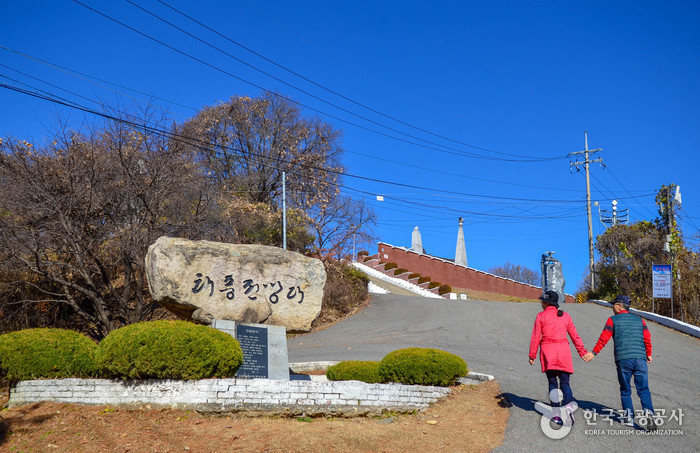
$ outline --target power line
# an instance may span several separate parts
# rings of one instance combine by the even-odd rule
[[[603,169],[610,169],[610,174],[613,178],[628,195],[632,195],[628,189],[628,185],[624,184],[619,180],[617,176],[618,172],[612,169],[610,165],[610,159],[607,159],[607,162]],[[652,219],[655,217],[655,214],[649,210],[645,205],[641,207],[648,212]],[[601,149],[601,153],[603,152]]]
[[[693,219],[689,216],[688,216],[684,209],[681,207],[678,211],[679,214],[682,213],[684,218],[696,231],[700,230],[691,219]]]
[[[192,110],[197,111],[195,108],[159,97],[155,96],[151,96],[146,93],[87,74],[70,68],[46,61],[19,51],[0,45],[0,48],[58,70],[100,87],[104,88],[132,99],[138,103],[144,105],[148,104],[148,102],[129,95],[94,82],[87,79],[92,79],[127,90],[157,99],[165,102]],[[346,153],[360,156],[371,159],[385,162],[410,168],[413,168],[438,174],[479,181],[522,187],[540,189],[551,189],[548,187],[529,185],[469,176],[461,173],[452,173],[428,168],[424,166],[420,166],[378,157],[374,155],[352,151],[345,150]],[[8,66],[0,64],[2,66],[26,76],[32,79],[51,86],[98,105],[103,105],[102,103],[89,98]],[[17,80],[7,79],[44,93],[51,94]],[[568,189],[560,188],[558,190],[563,191],[578,192],[574,189]]]
[[[199,111],[196,108],[181,104],[175,101],[169,100],[114,83],[76,70],[32,56],[22,52],[0,45],[0,48],[15,54],[34,61],[62,72],[92,84],[132,99],[140,103],[146,102],[124,93],[105,86],[88,79],[92,79],[104,83],[151,98],[160,100],[170,104],[185,108],[194,111]]]
[[[501,214],[494,212],[483,212],[460,208],[436,205],[435,203],[417,203],[414,198],[410,200],[388,196],[383,203],[383,209],[387,209],[384,203],[393,203],[397,206],[407,206],[412,209],[421,208],[418,212],[421,216],[436,209],[468,215],[473,219],[483,219],[470,221],[471,224],[490,223],[497,221],[501,224],[531,222],[547,220],[553,220],[566,221],[570,219],[578,218],[579,214],[568,214],[564,213],[544,215]],[[211,144],[177,134],[154,127],[104,113],[98,112],[73,102],[67,102],[56,98],[0,83],[0,87],[62,105],[118,122],[161,136],[190,145],[203,150],[208,149]],[[437,190],[419,186],[404,184],[373,178],[367,178],[359,175],[347,174],[329,169],[308,165],[301,165],[301,167],[333,174],[377,182],[384,184],[419,190],[425,190],[431,193],[476,196],[480,197],[485,200],[504,200],[534,202],[540,201],[549,202],[571,202],[580,203],[580,200],[541,200],[507,197],[501,197],[476,194],[465,194],[456,192]],[[331,180],[331,184],[369,196],[375,196],[375,194],[368,191],[355,189]],[[261,165],[267,165],[263,162],[269,157],[252,153],[251,158],[260,159]],[[311,174],[310,179],[317,179]],[[407,212],[402,210],[396,210],[400,212]]]
[[[438,174],[479,181],[509,185],[521,187],[540,189],[551,189],[551,187],[547,187],[528,185],[482,178],[475,177],[438,170],[431,169],[424,166],[413,165],[405,162],[400,162],[378,157],[375,155],[346,150],[345,153],[361,156],[365,158],[376,160],[410,168],[413,168]],[[567,189],[559,188],[558,190],[563,191],[578,192],[578,190],[572,189]]]
[[[100,105],[100,103],[89,98],[79,94],[56,85],[30,75],[26,73],[0,63],[0,66],[23,75],[34,80],[41,82],[60,90],[71,94],[80,98],[96,104]],[[14,82],[36,90],[44,93],[48,95],[54,95],[50,93],[32,86],[11,78],[4,75],[0,74],[3,77]],[[60,99],[70,102],[67,99],[61,98]]]
[[[403,125],[433,136],[453,143],[502,155],[523,158],[530,158],[532,157],[500,152],[476,146],[438,134],[420,127],[404,121],[356,101],[338,92],[328,88],[276,62],[232,39],[183,12],[162,0],[157,0],[162,4],[168,8],[235,45],[243,49],[285,71],[309,83],[358,106]],[[182,31],[179,27],[176,27],[153,13],[129,0],[127,2]],[[544,160],[555,160],[560,158],[558,157]],[[251,67],[254,66],[243,63]],[[194,38],[202,41],[198,38]]]
[[[156,135],[167,137],[201,149],[207,149],[210,145],[203,141],[153,127],[146,124],[142,124],[102,112],[97,111],[70,101],[35,92],[5,84],[0,82],[0,87],[36,98],[78,110],[110,120],[121,123],[150,132]],[[473,197],[478,199],[495,200],[504,200],[522,202],[533,202],[580,203],[581,200],[534,199],[514,197],[508,197],[451,191],[395,182],[353,174],[345,173],[335,170],[304,164],[299,166],[310,169],[361,180],[368,181],[399,187],[425,191],[430,193],[456,195]],[[260,159],[270,159],[267,157],[251,153],[251,156]],[[638,198],[646,195],[631,197]],[[435,205],[424,205],[433,207]],[[364,191],[368,194],[374,194]]]
[[[72,1],[101,16],[165,47],[208,67],[265,92],[325,116],[379,135],[409,144],[449,154],[453,154],[478,159],[511,162],[539,162],[566,158],[566,156],[547,158],[509,159],[482,155],[439,144],[401,132],[351,112],[349,113],[367,121],[403,135],[433,145],[428,146],[378,131],[324,112],[312,107],[271,91],[255,83],[233,74],[221,68],[179,49],[124,23],[77,0]],[[489,152],[496,152],[485,148],[467,145],[472,148]],[[325,103],[329,102],[320,100]]]

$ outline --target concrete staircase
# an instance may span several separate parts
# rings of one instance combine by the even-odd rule
[[[360,256],[358,259],[359,262],[380,272],[390,277],[401,279],[406,281],[431,292],[439,296],[439,291],[438,287],[432,288],[428,287],[430,282],[418,283],[419,278],[417,277],[409,279],[409,275],[413,272],[409,271],[395,276],[395,269],[386,270],[385,267],[387,263],[380,262],[380,256],[378,253],[370,256]],[[444,294],[443,297],[448,298]]]

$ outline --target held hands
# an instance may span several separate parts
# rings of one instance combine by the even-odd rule
[[[530,358],[529,360],[529,364],[531,365],[535,365],[534,364],[535,359]]]
[[[593,353],[591,352],[589,352],[582,356],[582,358],[585,362],[589,362],[595,357]]]

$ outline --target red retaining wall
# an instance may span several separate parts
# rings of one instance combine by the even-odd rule
[[[428,255],[419,254],[413,251],[379,242],[378,249],[380,262],[387,262],[396,263],[399,268],[405,268],[412,272],[419,273],[441,283],[450,285],[455,288],[461,288],[469,290],[483,291],[529,299],[537,299],[542,293],[541,287],[532,286],[471,268],[457,265],[450,261]],[[573,296],[566,294],[566,303],[575,303]]]

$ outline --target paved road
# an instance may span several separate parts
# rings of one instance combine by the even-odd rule
[[[323,331],[297,337],[289,341],[289,362],[337,360],[379,360],[390,351],[406,347],[435,347],[457,354],[466,360],[470,371],[495,375],[502,391],[513,404],[504,442],[497,452],[536,451],[633,451],[637,449],[700,452],[700,340],[647,321],[652,336],[654,361],[650,366],[650,385],[656,409],[665,409],[667,414],[683,412],[682,425],[677,421],[668,422],[662,427],[683,432],[661,436],[647,436],[640,430],[632,431],[618,423],[609,423],[600,419],[588,425],[581,410],[577,411],[577,422],[569,434],[560,440],[551,440],[540,428],[541,415],[534,410],[535,401],[547,401],[546,379],[537,364],[531,367],[526,360],[530,335],[535,316],[540,310],[539,304],[477,301],[454,301],[388,294],[374,295],[370,306],[354,316]],[[572,388],[582,409],[602,415],[606,409],[619,410],[620,402],[611,342],[590,364],[575,358]],[[591,350],[612,310],[593,304],[567,304],[564,309],[570,313],[586,346]],[[640,409],[638,399],[634,394],[635,408]],[[577,356],[572,346],[573,357]]]

